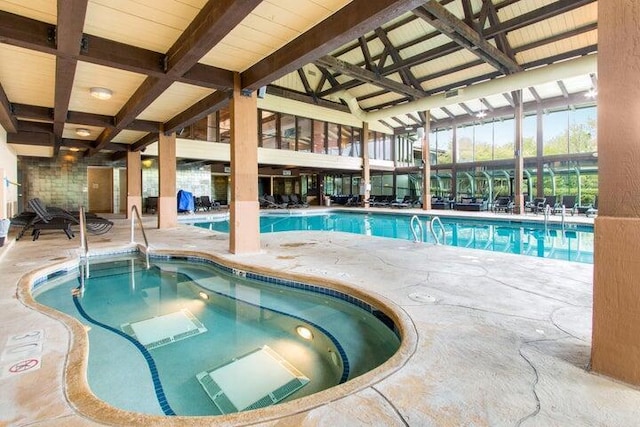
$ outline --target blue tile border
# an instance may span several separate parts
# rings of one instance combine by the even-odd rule
[[[155,394],[159,404],[164,414],[172,416],[176,415],[167,400],[162,386],[154,359],[147,349],[136,339],[125,333],[119,330],[94,319],[85,312],[78,297],[78,294],[74,292],[72,296],[74,304],[80,315],[90,323],[114,333],[130,341],[142,354],[146,362],[150,372],[154,387]],[[79,285],[76,289],[77,292],[81,292],[81,288]]]

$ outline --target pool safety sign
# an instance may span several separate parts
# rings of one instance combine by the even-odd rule
[[[44,330],[35,330],[9,336],[0,357],[0,363],[2,367],[2,378],[8,378],[17,375],[34,371],[40,368],[44,334]]]

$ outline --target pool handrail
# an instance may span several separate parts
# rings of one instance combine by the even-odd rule
[[[422,242],[423,241],[424,231],[422,224],[420,221],[419,217],[417,215],[413,215],[410,221],[410,228],[414,238],[414,243]],[[416,222],[420,231],[420,237],[419,239],[415,229],[414,222]]]
[[[436,245],[441,244],[440,240],[437,235],[435,231],[435,223],[437,222],[439,225],[441,229],[442,233],[442,244],[446,244],[446,232],[443,224],[441,220],[438,216],[434,216],[431,220],[429,224],[430,224],[430,229],[434,239]]]
[[[148,269],[150,268],[149,253],[149,244],[139,211],[136,205],[133,205],[131,209],[131,244],[136,244],[135,239],[135,228],[136,218],[137,218],[144,241],[144,247],[143,245],[146,261],[146,268]]]
[[[89,247],[87,237],[86,221],[86,217],[85,213],[84,206],[80,205],[79,208],[79,214],[80,236],[80,265],[84,266],[84,274],[82,274],[82,278],[89,278],[90,272],[88,255],[89,251]]]

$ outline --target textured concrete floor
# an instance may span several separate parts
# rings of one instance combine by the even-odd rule
[[[44,330],[40,369],[18,375],[4,375],[0,380],[0,424],[23,425],[272,425],[489,426],[637,426],[640,422],[640,390],[588,372],[591,328],[592,275],[591,265],[466,249],[418,244],[406,241],[339,233],[293,232],[262,235],[262,252],[254,255],[229,255],[227,235],[182,225],[174,229],[156,230],[153,217],[146,217],[145,222],[152,248],[211,253],[238,265],[250,265],[259,270],[339,284],[373,296],[393,307],[404,321],[406,340],[400,355],[378,371],[311,397],[263,410],[222,418],[154,417],[125,413],[95,402],[78,372],[86,350],[81,328],[70,326],[51,315],[39,313],[17,298],[17,283],[36,268],[64,263],[77,257],[78,238],[70,241],[60,232],[43,234],[36,243],[26,239],[8,242],[0,251],[0,323],[0,346],[12,335],[38,329]],[[115,228],[105,236],[88,236],[92,252],[125,245],[129,242],[129,222],[117,219]]]

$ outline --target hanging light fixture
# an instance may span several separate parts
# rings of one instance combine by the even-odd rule
[[[105,88],[101,87],[93,87],[91,88],[90,89],[90,94],[95,98],[102,100],[107,100],[111,98],[113,93],[110,89]]]
[[[476,112],[476,117],[481,119],[485,117],[486,117],[487,114],[486,114],[485,110],[480,110],[477,114]]]

